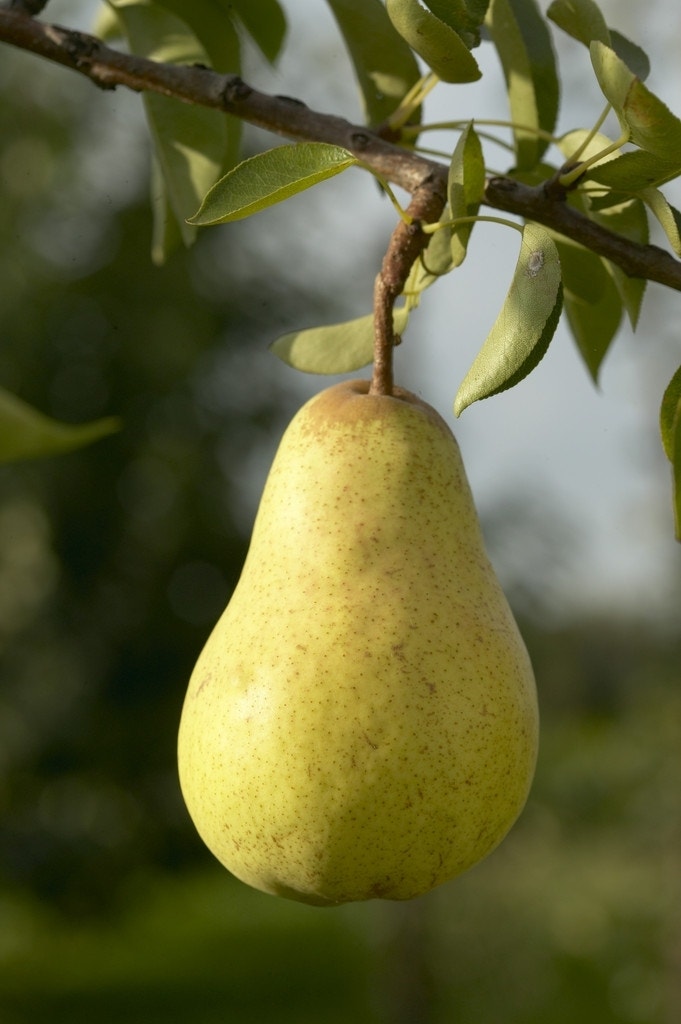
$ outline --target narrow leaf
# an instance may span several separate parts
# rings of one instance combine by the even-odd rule
[[[639,197],[628,197],[625,201],[617,205],[611,205],[604,209],[590,212],[591,217],[606,228],[640,244],[647,244],[649,237],[649,227],[644,205]],[[605,259],[604,264],[620,295],[632,327],[636,327],[647,283],[646,279],[630,277],[614,264]]]
[[[471,4],[465,0],[422,0],[432,13],[456,32],[469,48],[478,45],[480,40],[479,28],[483,21],[488,3]]]
[[[420,78],[420,70],[411,49],[394,27],[381,0],[327,0],[340,29],[354,67],[363,100],[366,122],[371,125],[381,124],[392,114],[410,88]]]
[[[547,17],[570,36],[588,47],[592,41],[597,40],[607,45],[611,45],[611,35],[604,17],[598,5],[592,0],[553,0],[547,10]]]
[[[485,167],[482,146],[471,121],[462,133],[455,148],[450,165],[448,179],[448,195],[451,220],[477,215],[484,191],[485,183]],[[453,227],[451,241],[452,267],[459,266],[465,258],[468,242],[475,222],[469,222]]]
[[[660,426],[663,448],[672,466],[673,492],[673,500],[676,538],[681,542],[681,367],[679,367],[666,388],[661,405],[660,414]]]
[[[446,224],[433,233],[425,250],[414,264],[411,270],[403,292],[406,300],[406,308],[410,311],[419,306],[421,294],[436,281],[454,268],[451,240],[452,236],[452,228]],[[451,219],[449,207],[445,206],[442,216],[443,222]]]
[[[428,10],[421,6],[418,0],[386,0],[387,12],[395,28],[414,51],[418,53],[439,78],[448,83],[464,83],[478,80],[481,76],[481,71],[467,46],[456,32]]]
[[[674,252],[681,257],[681,212],[670,204],[659,190],[652,188],[641,190],[640,197],[657,219],[664,231]]]
[[[185,221],[217,178],[223,168],[229,140],[226,118],[220,112],[188,105],[171,98],[147,92],[144,96],[144,105],[158,163],[162,173],[169,206],[178,222],[184,243],[190,246],[196,233]],[[184,64],[211,64],[211,58],[187,22],[148,0],[110,0],[120,20],[133,53],[155,60]],[[222,27],[220,54],[234,29],[222,13],[219,23]],[[196,19],[205,11],[205,1],[193,11]],[[156,239],[164,232],[161,225],[156,228]]]
[[[303,372],[330,375],[341,374],[354,371],[367,365],[373,361],[374,342],[373,315],[369,315],[342,323],[292,332],[278,338],[270,347],[271,351],[291,367]],[[395,332],[401,335],[406,328],[409,313],[405,307],[394,310],[393,321]]]
[[[0,462],[10,462],[60,454],[85,446],[118,430],[120,426],[119,421],[113,418],[106,418],[79,425],[65,424],[46,416],[5,389],[0,389]]]
[[[681,151],[673,160],[662,158],[652,153],[639,149],[623,153],[613,158],[609,158],[588,168],[583,178],[595,181],[617,191],[633,193],[651,187],[655,187],[675,178],[681,174]]]
[[[278,0],[218,0],[227,14],[234,9],[248,32],[263,54],[270,63],[274,63],[281,52],[287,29],[286,17]],[[184,6],[188,6],[185,0],[181,0]]]
[[[529,223],[524,227],[521,248],[511,285],[495,323],[460,387],[455,400],[454,411],[457,416],[472,403],[512,387],[531,372],[545,354],[558,322],[562,306],[561,268],[557,248],[547,231],[537,224]]]
[[[278,147],[254,156],[240,163],[213,186],[205,197],[197,213],[188,219],[191,225],[205,226],[242,219],[293,196],[320,182],[338,174],[359,161],[344,148],[322,143],[300,143]]]
[[[516,162],[520,169],[533,168],[549,144],[538,132],[553,132],[559,105],[559,85],[553,48],[548,28],[534,0],[491,0],[486,23],[500,59],[506,81],[516,149]]]
[[[681,413],[681,365],[672,377],[664,393],[660,410],[660,429],[663,448],[668,459],[672,462],[678,447],[678,439],[676,435],[676,423]]]
[[[630,140],[641,148],[669,161],[677,160],[681,145],[681,122],[658,97],[653,94],[610,47],[595,41],[590,47],[592,63],[601,89],[615,111],[623,129],[629,133]]]
[[[578,244],[557,235],[555,239],[559,253],[564,291],[564,304],[568,323],[580,353],[593,380],[597,382],[600,368],[621,323],[623,306],[621,297],[603,261],[597,256]]]

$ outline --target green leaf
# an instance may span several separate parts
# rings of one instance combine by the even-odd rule
[[[553,0],[546,12],[548,18],[570,36],[588,47],[592,41],[597,40],[607,45],[611,45],[611,35],[604,17],[598,5],[592,0]]]
[[[653,188],[643,190],[639,193],[640,197],[657,219],[664,231],[674,252],[681,257],[681,212],[670,204],[661,192]]]
[[[671,379],[664,393],[660,410],[660,429],[663,448],[668,459],[673,462],[676,454],[681,455],[680,439],[677,432],[678,425],[677,421],[681,413],[681,365]]]
[[[564,304],[568,323],[580,353],[593,380],[597,382],[600,368],[620,325],[622,316],[622,299],[603,261],[597,256],[580,245],[559,236],[555,238],[560,258],[564,291]]]
[[[270,63],[274,63],[281,52],[287,29],[286,17],[278,0],[218,0],[227,12],[235,10],[242,23],[263,54]],[[181,0],[185,5],[187,0]]]
[[[437,280],[454,268],[451,243],[452,231],[450,225],[446,224],[431,235],[428,245],[417,261],[413,265],[403,291],[406,301],[406,309],[410,311],[419,306],[421,294]],[[442,216],[443,221],[451,220],[449,207],[445,206]]]
[[[429,8],[432,13],[456,32],[469,48],[479,45],[480,39],[479,29],[483,22],[490,0],[445,0],[423,0],[425,6]]]
[[[650,71],[650,62],[645,52],[636,44],[616,30],[608,28],[603,15],[594,0],[553,0],[547,11],[547,17],[568,34],[589,48],[592,41],[597,41],[613,49],[633,73],[643,80],[647,77]]]
[[[0,388],[0,462],[11,462],[34,458],[57,455],[85,446],[118,430],[121,424],[114,418],[105,418],[85,424],[75,425],[65,424],[46,416],[5,389]]]
[[[594,165],[587,169],[583,179],[592,180],[618,191],[634,193],[646,188],[657,186],[675,178],[681,173],[681,153],[673,160],[664,159],[641,149],[627,152]]]
[[[638,197],[628,197],[625,201],[617,205],[611,205],[604,209],[590,212],[592,218],[606,228],[640,244],[647,244],[649,236],[649,227],[644,205]],[[630,277],[607,259],[604,264],[620,295],[632,327],[636,326],[647,283],[645,279]]]
[[[643,81],[649,76],[651,68],[649,58],[643,49],[616,30],[611,28],[610,32],[611,40],[610,44],[612,48],[634,74]]]
[[[205,197],[197,213],[189,219],[190,224],[200,226],[212,225],[242,219],[291,197],[324,180],[336,175],[359,161],[344,148],[323,143],[299,143],[277,147],[256,155],[240,163],[213,186]]]
[[[666,106],[661,100],[652,93],[611,48],[599,42],[593,42],[590,47],[592,63],[601,89],[616,113],[623,131],[627,132],[630,140],[641,148],[666,160],[678,162],[681,145],[681,122]]]
[[[487,15],[486,23],[500,60],[506,81],[515,141],[517,166],[521,169],[528,169],[534,166],[548,146],[548,141],[540,137],[538,131],[553,133],[559,105],[559,84],[554,53],[548,28],[534,0],[492,0]]]
[[[415,52],[419,54],[428,65],[442,81],[450,83],[464,83],[478,80],[481,76],[481,71],[467,46],[456,32],[432,13],[421,6],[418,0],[386,0],[387,12],[395,28]]]
[[[371,125],[381,124],[392,114],[411,87],[420,77],[420,70],[411,49],[395,29],[381,0],[327,0],[338,24],[354,67],[363,100],[366,122]]]
[[[496,322],[458,390],[453,410],[457,416],[472,403],[512,387],[531,372],[545,354],[558,322],[562,307],[561,269],[557,248],[547,230],[532,222],[524,227],[521,248],[510,288]]]
[[[227,120],[220,112],[186,104],[171,98],[147,92],[144,96],[144,105],[158,163],[162,173],[166,195],[164,201],[156,206],[157,211],[164,209],[166,201],[177,221],[185,244],[190,246],[197,232],[185,222],[222,171],[229,143]],[[118,15],[133,53],[155,60],[186,64],[201,63],[207,65],[211,63],[209,55],[187,23],[148,0],[110,0]],[[220,23],[223,27],[221,50],[233,29],[223,14]],[[156,259],[159,255],[158,240],[166,230],[160,224],[156,229]]]
[[[668,459],[672,463],[673,485],[673,501],[675,517],[675,530],[677,539],[681,541],[681,366],[675,373],[666,389],[662,400],[660,412],[660,428],[663,447]]]
[[[372,362],[374,349],[373,315],[369,314],[360,318],[338,324],[292,332],[278,338],[270,347],[272,352],[290,366],[302,372],[330,375],[341,374],[357,370]],[[403,307],[393,311],[393,323],[395,331],[399,336],[407,328],[408,310]]]
[[[452,220],[477,215],[483,197],[485,184],[485,168],[483,152],[479,138],[470,122],[461,134],[451,159],[448,177],[448,189],[449,211]],[[465,258],[468,242],[475,222],[469,222],[452,228],[451,239],[452,267],[459,266]]]

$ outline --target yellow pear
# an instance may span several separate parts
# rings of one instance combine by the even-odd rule
[[[457,443],[442,417],[415,395],[396,388],[393,396],[370,396],[368,382],[351,381],[324,390],[301,409],[285,432],[265,487],[240,581],[198,660],[185,699],[179,734],[179,772],[183,795],[198,832],[212,852],[234,875],[259,890],[322,906],[374,898],[407,899],[423,893],[478,863],[503,839],[525,804],[536,761],[538,721],[535,684],[526,649],[486,554]]]

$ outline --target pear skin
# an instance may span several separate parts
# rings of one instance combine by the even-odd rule
[[[418,397],[397,387],[392,396],[369,395],[367,381],[349,381],[327,389],[304,405],[285,432],[265,486],[242,575],[192,674],[181,717],[178,758],[181,790],[198,832],[214,855],[239,879],[266,892],[322,906],[378,898],[402,900],[417,897],[470,868],[497,847],[519,815],[527,799],[537,756],[538,712],[533,671],[518,628],[489,561],[456,440],[443,419]]]

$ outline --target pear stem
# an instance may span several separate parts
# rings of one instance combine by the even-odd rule
[[[401,218],[392,234],[374,285],[374,352],[373,371],[369,393],[375,395],[393,395],[393,349],[400,340],[394,329],[393,308],[398,297],[402,294],[412,266],[429,243],[430,235],[422,229],[422,223],[437,222],[442,213],[446,200],[444,189],[439,182],[428,177],[414,192],[405,216]]]

